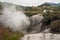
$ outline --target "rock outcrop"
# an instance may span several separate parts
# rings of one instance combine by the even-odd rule
[[[27,28],[27,32],[28,34],[35,33],[39,33],[41,31],[42,23],[42,22],[44,18],[42,14],[37,14],[39,15],[34,15],[30,17],[30,21],[31,23],[29,27]]]

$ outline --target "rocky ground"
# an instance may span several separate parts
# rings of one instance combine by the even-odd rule
[[[36,34],[28,34],[23,37],[22,40],[60,40],[60,34],[56,34],[48,33],[40,33]]]

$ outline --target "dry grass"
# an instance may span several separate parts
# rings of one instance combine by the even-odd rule
[[[2,26],[0,26],[0,40],[20,40],[23,35],[22,33],[16,32],[12,32],[9,28],[5,28]]]

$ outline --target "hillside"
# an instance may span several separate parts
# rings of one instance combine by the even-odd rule
[[[47,25],[47,28],[51,28],[50,32],[53,33],[59,33],[60,35],[60,3],[57,4],[53,3],[45,3],[41,5],[34,7],[36,6],[29,7],[25,6],[24,8],[24,6],[16,5],[16,9],[20,11],[22,11],[19,9],[22,9],[25,13],[26,15],[30,17],[30,16],[38,14],[43,14],[44,18],[42,27],[45,28]],[[15,33],[17,32],[12,32],[11,29],[7,28],[4,28],[0,23],[0,40],[20,40],[20,39],[23,35],[24,34],[19,32]],[[0,15],[2,15],[1,10],[3,9],[1,5],[3,4],[0,2]],[[11,3],[6,3],[9,4]],[[13,5],[13,4],[12,3],[12,5]],[[14,3],[14,5],[15,5],[15,4]]]

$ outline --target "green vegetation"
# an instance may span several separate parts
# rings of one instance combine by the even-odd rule
[[[3,9],[2,4],[0,1],[0,10],[2,10]]]
[[[20,40],[21,38],[22,36],[23,38],[23,34],[18,32],[10,32],[12,31],[8,28],[4,28],[3,26],[0,26],[0,40]]]
[[[55,30],[57,32],[56,30],[59,29],[58,31],[60,33],[60,29],[59,28],[60,28],[60,23],[59,22],[60,22],[60,6],[52,6],[46,3],[41,5],[41,6],[38,6],[38,7],[31,7],[31,9],[27,8],[26,9],[28,9],[28,10],[24,11],[28,16],[31,16],[36,14],[43,14],[44,17],[43,23],[44,25],[48,26],[48,29],[49,27],[52,27],[54,31]],[[43,12],[44,10],[46,10],[46,12]],[[55,22],[56,19],[57,21]],[[59,20],[59,21],[58,20]],[[56,26],[56,27],[55,27]],[[51,30],[52,30],[52,29]]]
[[[52,21],[49,26],[50,28],[51,26],[51,30],[50,31],[54,33],[60,33],[60,20],[54,20],[56,21]]]
[[[25,14],[28,14],[26,15],[31,16],[37,14],[43,14],[44,16],[44,20],[43,21],[46,26],[47,24],[47,26],[52,28],[52,30],[53,28],[55,32],[58,28],[60,32],[59,26],[60,28],[60,6],[56,7],[54,6],[50,6],[50,5],[46,3],[40,6],[34,7],[35,6],[31,7],[23,7],[24,9]],[[23,34],[18,32],[16,33],[17,32],[12,32],[7,28],[0,28],[0,40],[20,40],[23,35]],[[0,2],[0,4],[0,10],[2,7]],[[48,11],[44,12],[42,11],[46,9],[46,10]],[[20,7],[19,5],[17,9],[20,10],[19,6]],[[1,9],[0,11],[1,13]],[[52,11],[54,12],[51,12]],[[56,30],[55,31],[55,29],[56,29]]]

